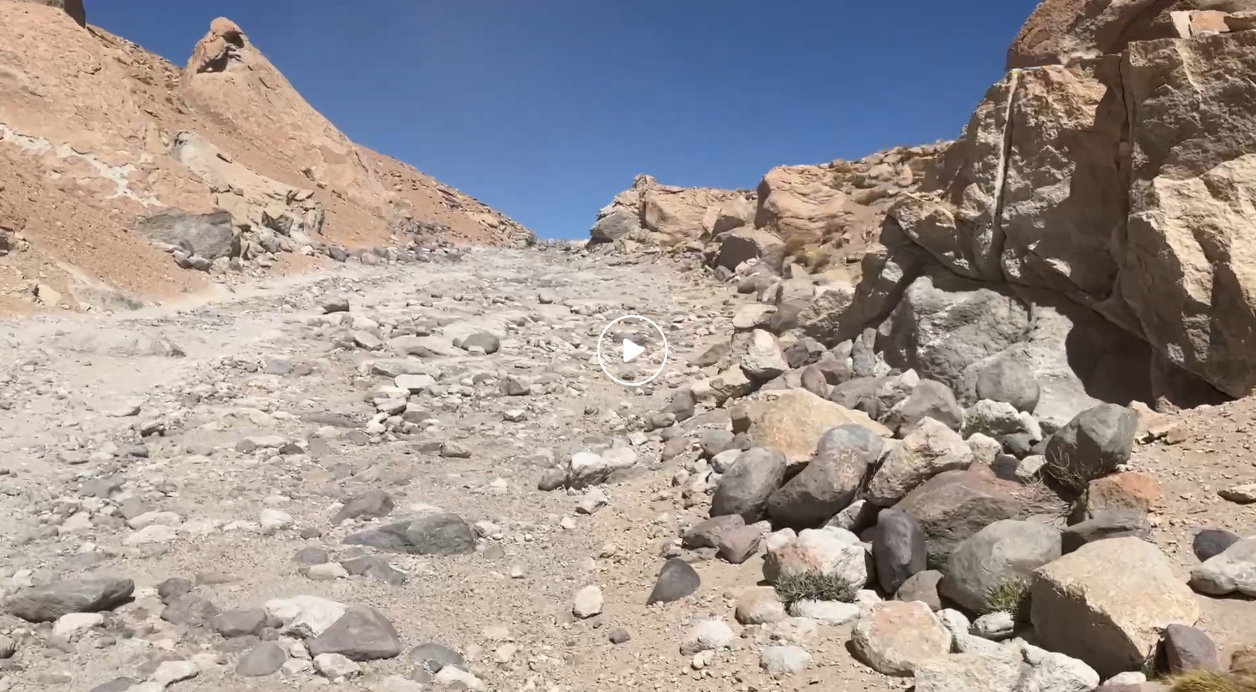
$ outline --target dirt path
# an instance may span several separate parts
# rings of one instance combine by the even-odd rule
[[[609,264],[564,252],[471,251],[462,261],[375,268],[359,267],[242,290],[230,300],[109,318],[39,317],[0,325],[0,467],[4,471],[2,583],[7,590],[93,576],[134,579],[137,600],[67,636],[5,614],[0,626],[19,648],[0,686],[13,690],[88,690],[122,677],[142,683],[165,661],[191,661],[199,674],[171,685],[176,690],[315,690],[328,682],[305,663],[288,663],[294,673],[248,678],[236,674],[237,662],[259,638],[223,639],[206,617],[179,617],[154,591],[167,578],[188,579],[202,609],[259,609],[270,599],[308,595],[375,609],[393,623],[405,647],[401,657],[368,663],[340,689],[406,689],[412,646],[434,641],[460,651],[487,689],[655,689],[683,684],[689,689],[766,689],[752,636],[698,672],[677,645],[695,617],[729,617],[733,590],[757,582],[759,557],[739,566],[697,558],[703,585],[695,595],[671,605],[644,606],[658,570],[683,529],[699,520],[660,466],[660,434],[642,432],[641,418],[662,408],[686,373],[685,357],[729,320],[723,292],[659,265]],[[313,546],[340,563],[374,551],[342,544],[344,536],[424,511],[434,505],[476,526],[475,553],[437,556],[382,554],[406,580],[400,586],[364,576],[309,575],[293,556]],[[666,370],[646,389],[611,383],[596,363],[597,336],[609,321],[626,313],[648,316],[666,329],[671,355]],[[630,447],[640,471],[604,488],[609,504],[591,515],[577,512],[584,493],[536,490],[544,470],[580,451]],[[879,690],[885,682],[849,662],[840,631],[811,636],[817,666],[784,687],[840,678]],[[436,380],[389,423],[373,403],[396,398],[389,363],[400,361]],[[389,517],[331,521],[345,498],[383,490],[396,505]],[[584,586],[599,585],[606,599],[602,614],[585,620],[572,616],[573,595]],[[498,335],[501,350],[491,355],[458,350],[451,342],[481,332]],[[695,437],[703,425],[723,427],[727,419],[700,415],[685,425]],[[385,337],[383,350],[370,351],[353,341],[362,332]],[[422,358],[390,352],[387,336],[430,333],[397,341]],[[347,295],[352,310],[323,315],[322,304]],[[526,396],[507,396],[502,385],[509,376],[531,388]],[[285,525],[276,530],[262,528],[263,514]],[[623,644],[610,643],[617,628],[632,638]],[[668,463],[678,470],[692,454]]]

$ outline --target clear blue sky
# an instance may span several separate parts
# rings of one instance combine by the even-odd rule
[[[680,0],[86,0],[88,20],[183,65],[215,15],[232,19],[315,107],[357,142],[394,156],[501,210],[546,237],[584,237],[598,210],[643,171],[668,184],[752,188],[772,165],[855,158],[885,147],[955,137],[990,84],[1000,79],[1007,46],[1037,0],[901,0],[897,2]]]

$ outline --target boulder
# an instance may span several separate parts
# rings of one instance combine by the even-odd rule
[[[872,544],[878,581],[885,593],[894,594],[908,578],[925,570],[927,557],[924,534],[917,521],[905,512],[891,508],[878,513],[877,525]]]
[[[866,428],[858,425],[842,425],[826,431],[819,440],[815,454],[803,470],[773,493],[768,502],[767,512],[774,522],[797,528],[808,528],[826,522],[851,503],[864,481],[868,469],[880,456],[883,444],[882,439]]]
[[[885,601],[872,606],[858,622],[852,633],[851,648],[858,659],[884,675],[899,676],[912,676],[917,665],[923,662],[945,656],[951,652],[952,637],[928,606],[920,602]]]
[[[796,324],[803,333],[824,343],[833,343],[843,315],[853,302],[854,297],[853,288],[836,282],[817,287],[810,301],[797,313]]]
[[[940,595],[953,601],[965,609],[976,612],[986,612],[988,598],[993,590],[1022,582],[1028,587],[1030,576],[1034,570],[1059,558],[1062,554],[1061,535],[1059,529],[1032,521],[1002,520],[991,524],[960,544],[951,554],[943,571],[945,576],[939,588]]]
[[[650,594],[647,598],[646,605],[674,602],[693,594],[701,587],[700,575],[686,562],[677,558],[673,558],[666,561],[660,570]]]
[[[601,216],[590,230],[590,234],[593,240],[600,242],[609,242],[636,237],[641,231],[640,219],[634,211],[620,208],[609,211],[605,216]]]
[[[1018,483],[997,478],[988,467],[974,466],[968,470],[942,473],[914,490],[896,506],[914,517],[920,524],[925,535],[928,564],[931,569],[943,569],[951,554],[958,545],[992,523],[1008,519],[1022,519],[1037,514],[1053,515],[1064,510],[1058,500],[1038,496]]]
[[[1192,541],[1192,550],[1199,561],[1204,562],[1222,553],[1230,547],[1241,540],[1240,536],[1232,532],[1221,529],[1204,529],[1197,533]]]
[[[188,254],[202,257],[210,261],[220,258],[238,256],[240,251],[240,243],[233,224],[232,215],[226,211],[218,211],[205,214],[196,214],[170,208],[144,217],[136,222],[137,230],[152,241],[181,248]]]
[[[701,548],[718,548],[722,534],[742,528],[746,525],[741,515],[737,514],[716,516],[702,522],[685,532],[682,538],[682,547],[691,550]]]
[[[864,414],[824,400],[804,389],[780,391],[758,392],[746,402],[747,413],[752,423],[752,436],[758,444],[780,450],[791,464],[801,464],[811,459],[823,434],[832,428],[850,424],[860,425],[880,437],[891,437],[890,431]]]
[[[30,622],[53,622],[65,615],[73,613],[92,613],[110,610],[127,602],[134,591],[134,583],[128,579],[101,578],[100,577],[58,581],[48,585],[29,588],[17,592],[8,597],[6,604],[8,612]]]
[[[943,383],[926,379],[918,382],[907,398],[896,404],[891,408],[883,421],[889,428],[901,432],[909,432],[926,417],[942,423],[952,430],[959,431],[964,422],[964,411],[960,406],[950,388]]]
[[[1078,523],[1091,519],[1100,512],[1111,511],[1127,511],[1144,514],[1150,513],[1160,502],[1162,497],[1157,481],[1149,475],[1137,472],[1123,472],[1093,480],[1087,485],[1083,494],[1077,501],[1069,519],[1070,523]]]
[[[450,513],[437,511],[427,513],[407,521],[403,521],[349,535],[343,539],[343,544],[367,546],[390,552],[423,555],[454,555],[475,552],[475,537],[469,525],[460,516]]]
[[[975,376],[977,366],[987,359],[1024,340],[1030,329],[1030,310],[1007,287],[968,280],[943,271],[937,271],[915,280],[906,290],[899,304],[879,328],[878,343],[887,364],[902,370],[914,370],[921,378],[942,382],[955,391],[965,390],[965,380]]]
[[[892,449],[869,483],[866,496],[869,501],[883,507],[891,506],[906,496],[917,487],[942,472],[968,468],[973,459],[972,451],[959,435],[942,423],[926,418],[901,443]]]
[[[1170,624],[1163,633],[1162,649],[1164,661],[1170,673],[1178,673],[1195,670],[1208,670],[1221,672],[1225,670],[1220,661],[1216,645],[1206,633],[1197,628],[1180,624]]]
[[[852,593],[866,585],[868,579],[866,550],[853,534],[836,528],[805,529],[795,537],[780,543],[769,542],[763,568],[764,579],[770,583],[775,583],[783,576],[801,576],[809,574],[816,574],[833,577],[851,588]]]
[[[1028,669],[1024,663],[1019,652],[1012,647],[987,653],[968,653],[940,656],[919,661],[914,667],[914,692],[1011,692],[1018,689],[1018,682]]]
[[[308,646],[311,655],[338,654],[352,661],[366,661],[392,658],[401,654],[402,646],[399,636],[392,624],[383,615],[367,607],[354,607],[346,611],[344,615],[310,642]]]
[[[1222,552],[1210,558],[1193,570],[1190,576],[1190,586],[1200,593],[1213,596],[1222,596],[1238,592],[1249,597],[1256,597],[1256,538],[1247,538],[1235,542]]]
[[[785,244],[777,237],[768,232],[753,230],[737,230],[724,236],[720,242],[719,251],[716,257],[716,265],[732,270],[744,262],[754,259],[775,273],[780,273],[786,250]]]
[[[751,334],[746,353],[740,358],[740,366],[747,377],[754,381],[763,382],[777,377],[784,373],[789,368],[777,338],[772,334],[763,330],[754,330]]]
[[[1104,404],[1080,413],[1050,438],[1046,447],[1044,471],[1063,484],[1078,491],[1084,489],[1089,482],[1110,473],[1130,458],[1137,425],[1137,416],[1131,409],[1114,404]]]
[[[1196,36],[1188,41],[1151,41],[1130,43],[1121,69],[1124,100],[1133,121],[1127,126],[1132,146],[1129,214],[1124,243],[1118,249],[1118,262],[1123,268],[1116,288],[1146,340],[1174,366],[1197,375],[1231,397],[1247,396],[1256,386],[1256,350],[1251,349],[1250,336],[1256,325],[1251,294],[1254,284],[1246,259],[1256,248],[1255,222],[1235,207],[1235,191],[1245,189],[1253,177],[1251,150],[1256,103],[1233,92],[1231,75],[1256,71],[1256,32],[1243,32]],[[1245,9],[1256,9],[1248,0],[1234,0]]]
[[[713,497],[710,516],[740,515],[746,524],[754,523],[762,517],[771,495],[781,486],[786,474],[786,459],[778,450],[765,447],[756,447],[742,453],[727,472],[722,475]]]
[[[1192,624],[1199,619],[1200,609],[1193,593],[1175,574],[1169,561],[1156,546],[1136,538],[1117,538],[1086,546],[1039,569],[1033,573],[1031,591],[1031,620],[1042,645],[1048,649],[1081,659],[1106,678],[1128,670],[1137,669],[1154,653],[1162,628],[1172,623]]]
[[[1073,552],[1082,546],[1096,541],[1129,536],[1145,539],[1150,537],[1152,527],[1145,512],[1126,510],[1104,510],[1096,513],[1085,521],[1068,526],[1062,534],[1062,551],[1067,554]]]
[[[990,361],[977,369],[976,394],[979,399],[991,400],[1010,404],[1020,411],[1033,412],[1040,400],[1041,388],[1031,367],[1026,363],[1010,357],[1001,357]]]
[[[942,572],[937,570],[925,570],[916,573],[903,582],[893,596],[894,600],[910,602],[915,601],[925,602],[935,612],[942,610],[942,604],[939,592],[939,585],[944,576]]]
[[[831,186],[832,172],[824,166],[794,165],[774,167],[764,177],[757,188],[758,204],[754,222],[756,227],[768,231],[787,243],[802,244],[821,241],[830,222],[836,220],[845,203],[845,196]]]

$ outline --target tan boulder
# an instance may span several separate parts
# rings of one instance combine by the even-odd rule
[[[1170,623],[1192,625],[1200,618],[1200,609],[1192,590],[1174,572],[1171,563],[1155,545],[1134,536],[1093,542],[1043,567],[1034,572],[1031,589],[1031,620],[1044,648],[1081,659],[1106,678],[1128,670],[1136,670],[1154,654],[1161,630]]]
[[[745,403],[752,426],[752,434],[757,443],[781,451],[792,465],[807,463],[816,451],[816,444],[825,432],[840,425],[853,424],[861,425],[879,436],[888,437],[892,435],[889,430],[860,411],[853,411],[837,404],[823,399],[804,389],[759,391]]]
[[[746,226],[751,215],[751,205],[743,192],[714,188],[672,186],[660,184],[651,175],[639,174],[634,179],[632,187],[617,194],[610,204],[599,211],[598,222],[591,230],[592,237],[601,241],[632,237],[634,231],[642,230],[655,235],[649,239],[654,242],[674,243],[686,240],[692,240]]]
[[[732,270],[747,260],[755,259],[767,266],[774,272],[779,272],[785,256],[785,244],[776,236],[767,232],[749,229],[740,229],[722,236],[719,252],[716,258],[716,266],[722,266]]]
[[[817,242],[824,236],[827,225],[839,215],[847,197],[833,186],[833,172],[826,166],[803,165],[799,166],[780,166],[768,172],[758,186],[758,207],[755,218],[755,226],[772,233],[787,243],[806,243]]]
[[[1158,41],[1131,45],[1125,68],[1125,96],[1134,117],[1130,211],[1125,244],[1121,250],[1119,294],[1141,327],[1147,340],[1179,367],[1199,375],[1229,395],[1244,396],[1256,389],[1256,350],[1250,346],[1256,324],[1256,225],[1249,211],[1256,184],[1256,101],[1233,87],[1233,75],[1256,72],[1256,32],[1241,32],[1201,37],[1186,41]]]

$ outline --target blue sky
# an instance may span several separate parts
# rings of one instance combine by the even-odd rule
[[[776,3],[726,0],[400,0],[87,0],[88,20],[183,65],[214,16],[232,18],[315,107],[357,142],[394,156],[501,210],[546,237],[584,237],[599,208],[643,171],[668,184],[752,188],[771,166],[858,157],[889,146],[955,137],[990,84],[1001,78],[1006,48],[1037,0],[901,0],[895,3],[786,0]]]

